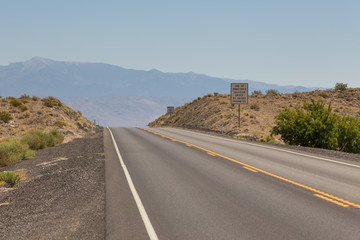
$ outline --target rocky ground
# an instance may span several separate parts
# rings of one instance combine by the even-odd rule
[[[105,186],[104,169],[105,161],[102,129],[98,129],[98,133],[94,136],[76,139],[71,142],[54,147],[38,151],[36,157],[31,160],[26,160],[10,166],[0,169],[0,171],[16,171],[22,175],[22,179],[16,188],[0,188],[0,238],[9,240],[52,239],[105,239],[105,219],[104,210]]]
[[[253,138],[257,139],[269,137],[270,131],[274,125],[275,117],[281,109],[288,108],[301,107],[305,101],[309,102],[312,99],[321,99],[328,107],[331,102],[333,111],[341,115],[346,114],[352,116],[360,116],[360,88],[354,88],[341,91],[339,90],[329,90],[287,94],[281,94],[269,92],[265,94],[253,94],[249,96],[249,103],[241,106],[241,127],[238,129],[238,106],[231,105],[229,94],[209,94],[198,98],[191,102],[176,108],[174,114],[166,114],[160,117],[149,124],[150,127],[177,127],[181,128],[203,130],[209,132],[220,133],[223,124],[223,130],[225,135],[237,138]],[[281,142],[280,136],[274,136],[277,142]]]
[[[64,141],[68,142],[76,138],[80,138],[88,134],[91,129],[91,124],[89,120],[82,116],[80,112],[74,110],[62,103],[58,99],[51,97],[41,99],[35,96],[32,97],[24,95],[19,98],[10,97],[2,98],[0,96],[0,141],[6,139],[20,137],[26,132],[33,130],[41,130],[47,132],[56,129],[62,132],[65,137]]]

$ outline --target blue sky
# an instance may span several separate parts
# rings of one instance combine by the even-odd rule
[[[203,1],[189,0],[173,1],[136,1],[85,1],[14,0],[0,2],[0,65],[6,65],[12,62],[24,61],[36,56],[62,61],[101,62],[112,64],[127,68],[146,70],[155,68],[164,72],[187,72],[191,71],[212,76],[236,79],[247,79],[283,85],[297,85],[323,87],[333,87],[336,82],[348,83],[350,87],[360,87],[360,1],[350,0],[241,0]]]

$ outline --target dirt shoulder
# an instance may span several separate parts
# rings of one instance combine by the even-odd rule
[[[105,161],[102,128],[95,136],[76,139],[71,142],[54,147],[38,151],[36,157],[31,160],[26,160],[10,166],[0,169],[0,171],[19,171],[24,176],[18,187],[13,189],[0,189],[0,235],[2,239],[105,239],[105,216],[104,212],[105,198]]]

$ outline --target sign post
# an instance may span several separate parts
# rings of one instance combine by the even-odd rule
[[[248,83],[231,83],[231,104],[239,104],[238,111],[238,126],[240,129],[240,104],[248,104]]]

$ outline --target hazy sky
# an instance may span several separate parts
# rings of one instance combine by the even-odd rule
[[[0,2],[0,65],[6,65],[12,62],[24,61],[36,56],[62,61],[101,62],[112,64],[127,68],[146,70],[154,68],[166,72],[187,72],[191,71],[212,76],[237,79],[247,79],[283,85],[297,85],[323,87],[333,87],[336,82],[348,83],[352,87],[360,87],[360,0],[354,0],[210,0],[181,0],[177,1],[167,0],[120,1],[60,0],[5,0]]]

